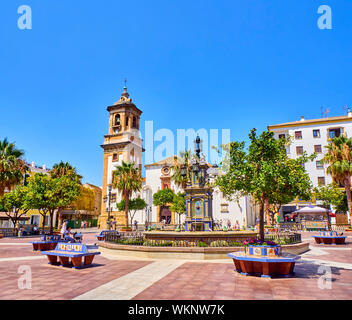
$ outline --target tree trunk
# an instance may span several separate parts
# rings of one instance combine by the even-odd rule
[[[269,208],[269,201],[267,198],[265,201],[265,207],[266,221],[267,225],[271,226],[272,225],[271,220],[271,218]]]
[[[348,180],[345,184],[345,188],[347,199],[348,208],[348,212],[350,220],[351,227],[352,225],[352,204],[351,191],[351,187],[350,178],[348,178]]]
[[[61,208],[59,208],[58,211],[58,218],[59,216],[58,223],[58,229],[61,229],[63,220],[63,216],[62,213],[63,209]]]
[[[17,219],[15,216],[14,218],[9,216],[10,219],[14,226],[13,228],[15,232],[16,231],[17,231],[19,230],[16,230],[17,220]]]
[[[264,199],[260,201],[260,209],[259,220],[259,224],[260,240],[263,241],[264,241],[264,207],[265,199]]]
[[[129,211],[129,196],[126,192],[125,197],[125,223],[126,227],[128,227],[129,221],[128,213]]]
[[[45,234],[45,225],[46,215],[42,215],[43,219],[42,226],[43,234]]]
[[[49,212],[50,216],[50,235],[54,234],[53,233],[53,222],[54,210],[53,210]]]

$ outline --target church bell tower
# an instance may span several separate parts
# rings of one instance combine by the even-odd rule
[[[103,175],[102,192],[103,200],[101,214],[99,218],[99,223],[102,228],[106,228],[106,224],[109,214],[109,187],[112,183],[112,174],[116,166],[120,166],[123,161],[128,163],[133,162],[141,173],[142,165],[143,142],[140,136],[139,128],[140,124],[140,118],[142,111],[136,107],[129,95],[126,84],[119,100],[112,105],[107,107],[109,114],[109,119],[108,134],[104,136],[104,144],[100,146],[104,149]],[[110,204],[110,218],[116,217],[117,225],[124,225],[124,212],[117,212],[116,203],[121,201],[121,197],[117,189],[111,189]]]

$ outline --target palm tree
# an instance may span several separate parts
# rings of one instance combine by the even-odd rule
[[[16,148],[14,143],[9,143],[6,137],[4,140],[0,141],[0,196],[3,195],[6,188],[10,188],[18,184],[22,181],[24,173],[28,170],[28,167],[23,159],[24,151]]]
[[[180,151],[180,158],[176,156],[174,156],[174,163],[172,167],[170,168],[173,170],[173,174],[171,178],[175,184],[183,189],[185,189],[187,185],[187,183],[190,179],[189,173],[190,163],[191,154],[191,150],[185,150],[184,152]],[[184,165],[188,166],[187,167],[187,175],[182,177],[181,172],[181,167]]]
[[[61,161],[58,163],[53,165],[53,167],[50,172],[50,174],[52,178],[56,178],[64,176],[67,176],[72,177],[72,178],[80,183],[82,178],[82,176],[78,175],[76,168],[71,165],[70,163]]]
[[[328,149],[328,153],[323,157],[323,162],[329,165],[327,169],[327,173],[331,175],[333,179],[333,181],[341,185],[345,188],[347,199],[348,209],[350,216],[350,221],[352,226],[352,208],[351,187],[352,165],[352,139],[342,135],[343,136],[335,137],[332,141],[326,148]]]
[[[128,215],[129,209],[129,201],[134,191],[135,192],[139,192],[142,188],[142,182],[143,180],[140,173],[139,169],[135,168],[135,163],[127,163],[123,161],[121,166],[116,166],[116,170],[113,171],[112,184],[113,188],[118,190],[121,194],[123,199],[125,200],[125,224],[128,228],[129,219]]]
[[[61,161],[58,163],[54,164],[51,170],[50,171],[50,176],[53,178],[59,178],[64,176],[68,176],[69,177],[74,181],[75,181],[80,184],[81,184],[81,182],[82,176],[78,174],[76,168],[71,165],[70,163]],[[59,208],[58,211],[58,220],[59,218],[58,224],[58,228],[61,228],[62,224],[63,217],[62,214],[63,208]]]

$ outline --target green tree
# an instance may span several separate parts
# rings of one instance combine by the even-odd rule
[[[55,210],[59,210],[68,206],[80,196],[81,184],[67,176],[63,176],[56,178],[54,178],[48,175],[38,173],[29,178],[28,189],[28,194],[25,205],[26,209],[37,209],[43,217],[43,229],[45,217],[49,214],[50,218],[50,233],[53,233],[53,218]]]
[[[28,191],[27,187],[19,186],[10,192],[5,194],[4,196],[0,198],[0,207],[4,210],[6,214],[12,222],[15,228],[18,222],[22,216],[26,214],[30,210],[25,207],[25,203]]]
[[[113,173],[112,184],[113,188],[118,190],[121,193],[122,197],[125,201],[125,224],[128,228],[128,222],[129,202],[133,192],[139,192],[142,188],[142,178],[139,170],[136,168],[134,163],[125,163],[123,160],[121,166],[116,166],[116,170]]]
[[[320,200],[323,201],[323,205],[327,208],[329,208],[331,204],[333,206],[339,211],[341,211],[337,209],[348,209],[346,208],[345,199],[345,194],[336,184],[332,183],[325,186],[320,186],[313,189],[313,195],[316,200]]]
[[[167,188],[160,190],[157,192],[153,194],[153,204],[156,206],[163,206],[167,205],[172,204],[174,197],[175,194],[174,193],[171,189]]]
[[[146,208],[147,204],[143,198],[138,197],[134,199],[130,199],[129,206],[129,214],[131,227],[133,224],[133,220],[135,215],[137,211],[142,210],[143,210]],[[124,211],[125,209],[125,203],[126,203],[124,199],[122,199],[121,202],[117,203],[117,207],[119,211]]]
[[[231,199],[235,196],[251,195],[260,206],[259,224],[260,234],[260,239],[264,241],[264,206],[267,204],[284,201],[290,202],[297,197],[309,200],[311,191],[311,183],[308,175],[305,171],[303,164],[312,158],[305,155],[298,159],[290,159],[286,154],[286,148],[287,141],[283,139],[275,140],[273,132],[265,131],[257,136],[256,129],[252,129],[249,135],[250,143],[247,153],[244,149],[245,142],[231,142],[229,149],[229,163],[228,170],[217,178],[216,183],[227,198]]]
[[[184,152],[180,152],[180,158],[176,156],[174,156],[174,163],[172,167],[171,168],[173,172],[172,176],[171,177],[172,180],[175,184],[183,189],[185,189],[189,180],[190,180],[190,166],[191,150],[185,150]],[[182,177],[181,172],[181,167],[186,164],[187,170],[187,175]]]
[[[59,163],[54,164],[51,170],[50,171],[50,176],[53,178],[57,178],[62,177],[64,176],[69,178],[73,181],[77,183],[81,184],[81,182],[82,176],[77,173],[77,169],[67,162],[60,161]],[[59,228],[61,227],[63,219],[62,213],[64,208],[59,208],[58,212],[59,220]]]
[[[28,170],[28,168],[25,162],[22,158],[25,153],[21,150],[16,148],[15,144],[8,142],[7,138],[3,139],[5,140],[0,140],[0,196],[3,195],[6,188],[10,188],[22,182],[24,173]]]
[[[178,222],[179,226],[181,224],[180,219],[181,221],[181,216],[182,214],[186,214],[186,193],[183,193],[179,192],[179,193],[173,195],[172,205],[170,207],[170,211],[171,211],[178,214]]]
[[[328,146],[326,146],[328,152],[324,157],[322,161],[328,165],[327,173],[331,175],[334,182],[343,186],[345,190],[347,197],[348,211],[349,211],[351,226],[352,224],[352,205],[351,188],[352,166],[352,139],[342,135],[334,138]]]

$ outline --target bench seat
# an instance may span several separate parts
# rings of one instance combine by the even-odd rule
[[[312,236],[317,244],[336,244],[334,245],[341,244],[345,244],[346,236],[323,236],[319,235],[321,236]]]
[[[52,240],[50,241],[34,241],[30,242],[33,246],[33,251],[40,251],[51,250],[55,249],[56,246],[59,241],[56,241]]]
[[[80,268],[85,267],[91,265],[95,256],[100,254],[100,252],[88,252],[87,246],[83,244],[70,244],[61,242],[56,245],[55,250],[46,251],[42,251],[41,253],[47,255],[48,261],[49,259],[49,264],[55,265],[60,264],[64,266],[69,266],[72,262],[73,268]]]
[[[259,274],[263,278],[270,278],[273,276],[277,276],[288,277],[293,276],[293,272],[295,263],[300,257],[296,255],[288,254],[284,254],[281,256],[274,257],[260,256],[249,256],[244,253],[240,252],[233,253],[229,253],[228,256],[232,258],[237,272],[238,272],[245,276]]]

